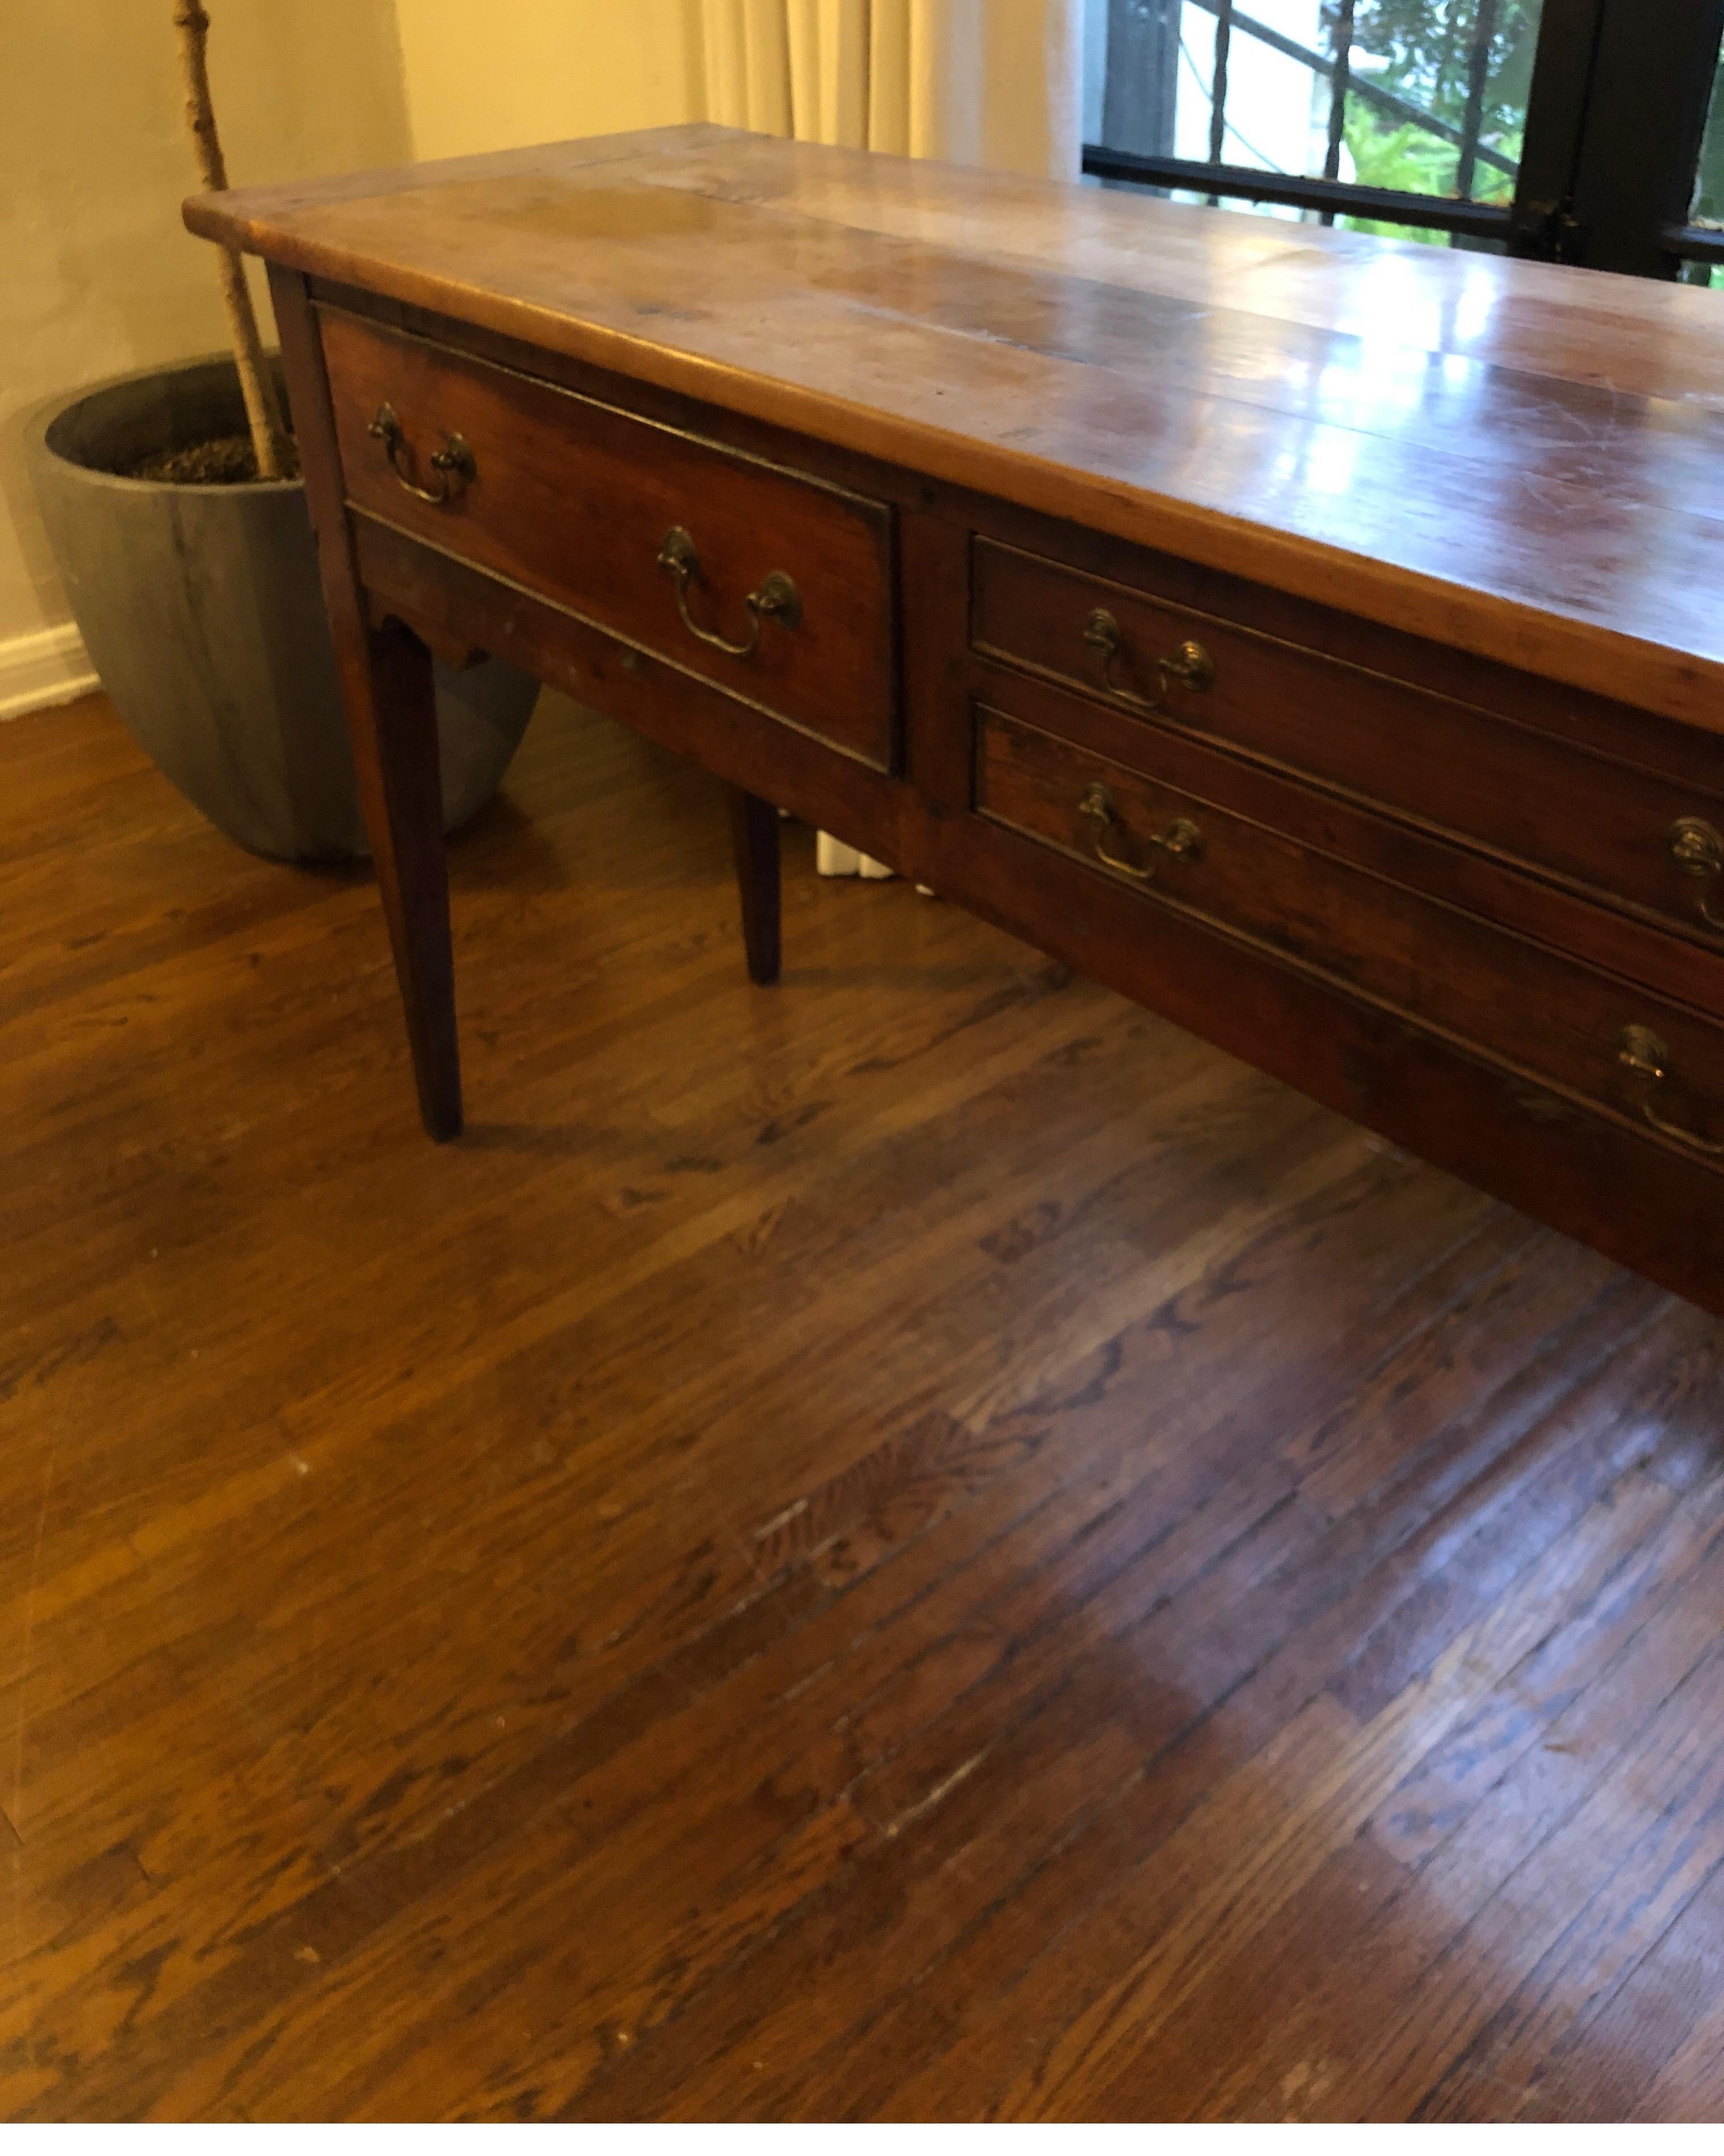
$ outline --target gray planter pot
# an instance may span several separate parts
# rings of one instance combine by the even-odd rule
[[[214,360],[115,379],[36,418],[27,433],[27,454],[51,545],[92,663],[128,729],[166,776],[225,834],[249,850],[275,858],[316,862],[351,858],[367,852],[304,490],[298,481],[194,486],[124,479],[102,467],[244,428],[244,415],[232,360]],[[529,722],[537,685],[513,669],[492,660],[464,671],[436,670],[446,827],[459,826],[492,796]]]

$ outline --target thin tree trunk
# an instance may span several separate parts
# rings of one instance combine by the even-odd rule
[[[282,478],[288,463],[285,437],[271,375],[264,361],[258,324],[239,253],[223,247],[219,251],[223,302],[259,475],[263,479]],[[172,20],[177,31],[186,95],[186,113],[205,188],[223,192],[228,185],[210,95],[206,52],[209,19],[200,0],[176,0]]]

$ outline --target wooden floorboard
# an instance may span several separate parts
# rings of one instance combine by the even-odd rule
[[[1713,2119],[1724,2102],[1724,1330],[1691,1310],[901,884],[821,883],[806,832],[788,834],[782,986],[747,983],[720,789],[616,727],[547,700],[498,800],[451,849],[469,1133],[442,1150],[420,1136],[382,923],[364,872],[300,872],[240,855],[177,800],[97,699],[0,732],[0,2116],[75,2118]]]

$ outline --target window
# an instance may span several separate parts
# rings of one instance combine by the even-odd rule
[[[1702,275],[1724,256],[1724,95],[1711,97],[1724,33],[1724,0],[1089,0],[1085,171],[1101,182],[1454,245],[1480,247],[1660,275]]]
[[[1691,281],[1703,284],[1724,282],[1724,59],[1716,66],[1684,237],[1685,275]]]

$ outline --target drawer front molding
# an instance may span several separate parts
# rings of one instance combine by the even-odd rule
[[[891,506],[537,379],[325,306],[320,315],[346,496],[352,506],[541,594],[791,720],[884,771],[897,762]]]
[[[1695,937],[1724,944],[1724,796],[1676,783],[1470,706],[981,536],[973,542],[972,646],[983,656],[1039,674],[1138,718],[1182,728],[1581,888]]]
[[[1583,963],[1250,819],[1228,797],[1225,765],[1215,759],[1216,789],[1204,796],[1167,786],[1148,771],[1115,763],[1001,711],[983,706],[977,711],[977,809],[984,817],[1085,862],[1136,903],[1174,906],[1607,1112],[1643,1125],[1710,1166],[1724,1158],[1724,1026]]]

